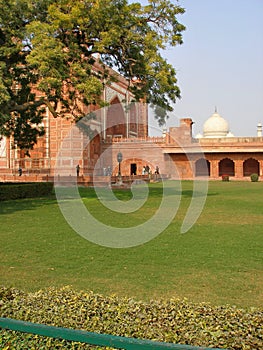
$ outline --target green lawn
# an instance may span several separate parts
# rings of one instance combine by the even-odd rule
[[[103,247],[90,242],[78,235],[67,223],[61,213],[55,197],[0,202],[0,285],[16,287],[28,291],[33,291],[47,287],[69,285],[74,289],[92,290],[106,295],[113,294],[147,300],[155,298],[185,297],[192,301],[216,304],[230,304],[244,307],[251,306],[263,306],[263,183],[239,182],[210,182],[205,208],[194,226],[185,235],[178,232],[191,199],[192,182],[184,182],[180,207],[175,218],[165,231],[149,242],[136,247],[121,249]],[[142,209],[130,214],[115,214],[104,208],[98,201],[92,189],[80,189],[84,202],[93,214],[105,223],[127,227],[142,222],[154,214],[159,205],[162,192],[161,184],[150,184],[150,196]],[[117,191],[117,196],[124,201],[130,198],[130,191]],[[175,182],[170,182],[168,186],[174,186]]]

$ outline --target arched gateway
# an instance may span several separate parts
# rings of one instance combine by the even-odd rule
[[[234,161],[228,158],[223,158],[219,163],[219,176],[225,175],[234,176],[235,176],[235,166]]]
[[[199,158],[195,163],[195,176],[210,176],[210,162],[204,158]]]
[[[251,176],[249,175],[256,173],[254,174],[260,175],[260,167],[259,163],[256,159],[252,158],[248,158],[250,159],[245,160],[243,164],[243,176]]]

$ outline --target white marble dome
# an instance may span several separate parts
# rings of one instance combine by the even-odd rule
[[[227,121],[223,118],[216,112],[204,123],[203,130],[203,137],[208,138],[216,138],[225,137],[228,135],[229,131],[229,126]]]

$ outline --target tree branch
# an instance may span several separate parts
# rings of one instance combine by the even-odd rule
[[[9,113],[16,112],[16,111],[20,113],[25,111],[29,109],[31,107],[39,107],[42,105],[46,105],[54,117],[59,117],[60,115],[54,108],[49,100],[48,100],[44,98],[41,98],[35,101],[25,103],[21,105],[17,104],[13,104],[8,107],[7,108]]]

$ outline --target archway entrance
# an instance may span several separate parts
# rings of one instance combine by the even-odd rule
[[[260,171],[260,168],[259,163],[256,159],[250,158],[243,162],[243,176],[250,176],[250,175],[255,173],[259,175]]]
[[[106,129],[106,134],[107,136],[118,137],[126,137],[126,125],[124,112],[121,104],[120,103],[119,99],[116,97],[111,103],[111,105],[108,110],[107,114]]]
[[[204,158],[199,158],[195,163],[195,176],[210,176],[210,162]]]
[[[137,164],[135,163],[131,163],[130,168],[130,174],[133,175],[137,175]]]
[[[93,171],[100,154],[100,149],[101,139],[100,134],[97,134],[96,136],[92,138],[83,151],[83,174],[86,175]]]
[[[234,161],[228,158],[223,158],[219,163],[219,176],[225,175],[234,176],[235,176],[235,170]]]

